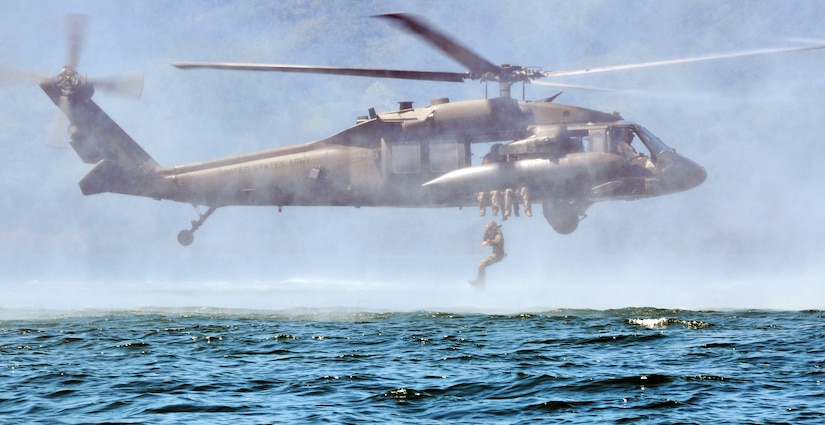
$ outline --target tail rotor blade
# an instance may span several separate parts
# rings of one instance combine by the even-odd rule
[[[49,126],[46,142],[47,146],[54,148],[62,149],[70,147],[69,142],[70,137],[68,133],[68,129],[70,125],[69,119],[62,113],[57,113]]]
[[[40,83],[49,79],[49,77],[32,71],[3,67],[0,67],[0,85],[19,85],[35,83]]]
[[[79,61],[80,53],[81,53],[87,20],[87,16],[80,14],[68,14],[66,17],[66,37],[68,45],[68,57],[66,66],[72,69],[76,69]]]
[[[109,94],[135,99],[141,99],[144,83],[143,74],[135,74],[133,75],[96,79],[91,81],[95,88],[105,91]]]

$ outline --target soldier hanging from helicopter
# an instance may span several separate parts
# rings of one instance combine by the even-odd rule
[[[520,198],[524,206],[525,215],[532,218],[532,213],[530,199],[528,191],[526,187],[517,187],[519,188],[496,189],[489,191],[482,191],[477,193],[477,200],[479,204],[479,213],[482,217],[486,215],[486,210],[488,199],[492,207],[492,215],[497,217],[499,210],[502,210],[502,217],[504,221],[511,215],[519,216],[519,209],[518,202]],[[502,145],[499,143],[492,145],[490,151],[482,158],[482,165],[499,162],[508,162],[516,160],[516,157],[509,155],[501,155],[499,151]],[[505,200],[502,206],[502,196]]]
[[[479,203],[479,208],[480,216],[485,216],[488,198],[492,207],[492,215],[497,217],[500,207],[501,209],[501,194],[499,190],[495,189],[488,192],[484,191],[477,193],[477,199]],[[499,152],[501,146],[500,142],[492,145],[490,150],[482,159],[482,165],[493,163],[501,162],[502,158]]]
[[[524,186],[518,188],[505,190],[503,220],[507,220],[510,215],[514,215],[516,217],[520,217],[519,206],[519,202],[521,202],[524,208],[525,216],[532,217],[531,201],[530,200],[528,188]]]

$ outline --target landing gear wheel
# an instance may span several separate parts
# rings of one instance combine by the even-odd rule
[[[180,244],[184,246],[188,246],[192,244],[194,240],[194,235],[193,231],[189,230],[183,230],[178,233],[177,239]]]
[[[575,206],[565,201],[545,201],[542,205],[545,218],[552,228],[557,232],[564,235],[574,232],[578,227],[580,220],[580,214]]]
[[[565,235],[574,232],[577,228],[579,224],[579,218],[577,214],[563,213],[565,214],[557,214],[553,217],[546,217],[548,222],[557,233]]]

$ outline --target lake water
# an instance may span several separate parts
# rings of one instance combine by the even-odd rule
[[[267,311],[190,308],[109,311],[36,312],[0,322],[0,423],[27,423],[236,423],[543,423],[825,423],[825,326],[825,313],[818,311],[788,312],[762,311],[693,311],[644,308],[602,311],[560,310],[499,315],[439,312],[376,313],[335,309]]]

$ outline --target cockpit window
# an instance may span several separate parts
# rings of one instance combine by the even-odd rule
[[[637,127],[630,125],[611,127],[609,133],[610,137],[609,152],[616,153],[623,157],[629,161],[641,154],[636,149],[642,149],[642,153],[646,153],[645,150],[647,147],[644,143],[639,142],[640,138],[637,133]]]
[[[657,156],[658,151],[651,148],[655,143],[649,143],[647,135],[640,132],[641,127],[633,125],[623,125],[621,126],[616,126],[610,129],[611,149],[623,158],[627,164],[631,166],[635,176],[643,176],[655,173]],[[662,145],[657,138],[655,146]],[[650,156],[645,154],[650,152]]]
[[[643,127],[635,125],[613,126],[610,131],[611,141],[611,149],[618,154],[625,156],[629,156],[639,149],[641,153],[650,154],[650,158],[655,161],[658,155],[667,151],[672,151],[672,149],[666,145],[657,137]]]
[[[666,145],[657,137],[651,133],[644,127],[639,127],[643,141],[650,151],[652,155],[656,155],[666,151],[674,151]]]

